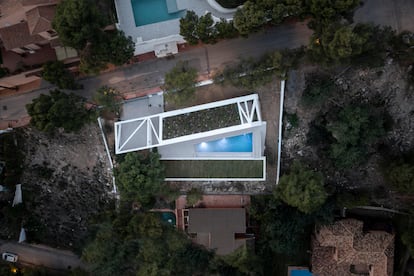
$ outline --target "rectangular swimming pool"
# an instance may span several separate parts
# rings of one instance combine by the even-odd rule
[[[174,5],[176,0],[131,0],[132,7],[136,26],[141,26],[170,20],[182,17],[186,12],[182,10],[178,10],[174,9]],[[167,6],[167,1],[169,4],[169,8]],[[169,11],[170,7],[170,13]]]
[[[252,152],[253,145],[252,144],[252,133],[249,133],[240,135],[236,136],[233,136],[207,142],[203,142],[197,145],[196,146],[196,151],[199,152]]]

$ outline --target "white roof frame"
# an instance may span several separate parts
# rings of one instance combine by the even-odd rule
[[[122,121],[115,123],[115,150],[116,154],[120,154],[140,150],[198,139],[219,134],[223,134],[237,130],[242,130],[263,124],[260,110],[260,106],[257,93],[251,95],[224,100],[191,107],[162,113],[149,116]],[[197,133],[163,140],[163,119],[169,117],[185,114],[202,110],[224,106],[233,104],[237,104],[240,120],[239,125]]]

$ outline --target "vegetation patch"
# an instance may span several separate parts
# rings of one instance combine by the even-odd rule
[[[162,160],[162,163],[165,167],[165,174],[166,178],[263,178],[263,160]]]
[[[163,139],[170,139],[186,135],[204,132],[216,129],[239,125],[240,121],[237,104],[232,104],[224,106],[193,112],[175,116],[169,117],[163,119]]]

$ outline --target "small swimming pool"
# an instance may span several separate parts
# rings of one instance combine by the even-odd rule
[[[176,217],[174,213],[173,212],[169,212],[168,211],[164,212],[161,212],[161,218],[163,221],[175,226],[176,224]]]
[[[176,0],[131,0],[132,7],[136,26],[141,26],[161,22],[178,18],[184,16],[185,11],[177,9]]]
[[[293,276],[312,276],[312,273],[309,272],[309,270],[292,270],[290,275]]]
[[[253,147],[252,142],[252,133],[249,133],[240,135],[236,136],[233,136],[207,142],[203,142],[197,145],[196,144],[196,148],[197,152],[252,152]]]

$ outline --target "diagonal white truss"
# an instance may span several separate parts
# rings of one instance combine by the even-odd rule
[[[237,130],[247,129],[256,126],[261,125],[262,121],[259,102],[257,93],[251,95],[229,99],[172,111],[162,113],[144,117],[117,122],[115,124],[115,150],[117,154],[146,149],[154,147],[188,141],[192,140],[230,132]],[[224,106],[233,104],[237,104],[240,121],[239,125],[218,129],[214,129],[204,132],[187,135],[169,139],[163,139],[163,119],[166,118],[198,111],[208,109]]]

